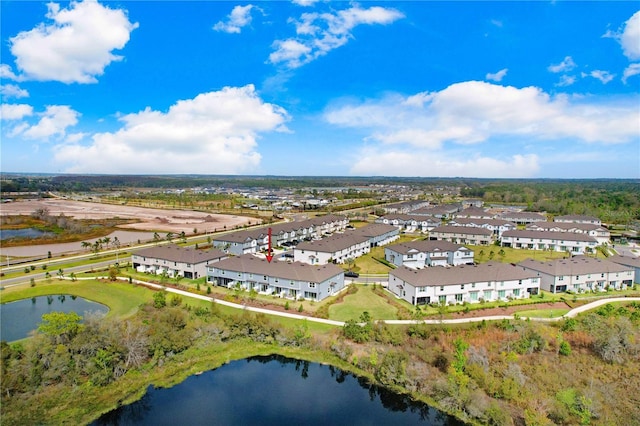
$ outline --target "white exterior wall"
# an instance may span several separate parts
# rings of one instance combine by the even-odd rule
[[[429,303],[459,304],[464,302],[471,303],[479,303],[481,299],[488,301],[515,299],[525,299],[530,297],[527,288],[540,288],[540,278],[535,278],[489,282],[481,282],[454,284],[441,286],[415,286],[400,279],[389,273],[389,279],[388,290],[412,304],[416,305],[419,298],[429,298]]]
[[[313,265],[326,264],[331,260],[341,264],[344,263],[349,259],[355,259],[365,254],[370,252],[370,247],[368,241],[363,242],[335,252],[326,252],[314,250],[308,250],[294,249],[294,261],[301,262]]]
[[[597,244],[596,242],[578,241],[565,240],[541,238],[513,237],[508,237],[504,236],[501,242],[502,247],[508,245],[513,248],[520,249],[545,250],[550,250],[560,252],[564,252],[568,251],[575,255],[576,254],[585,254],[588,250],[595,251]]]
[[[538,273],[541,279],[541,289],[554,293],[569,291],[576,293],[591,291],[606,291],[607,286],[616,289],[622,289],[626,287],[622,283],[629,280],[633,283],[635,279],[635,273],[631,270],[623,272],[609,272],[575,275],[557,275],[531,270]]]

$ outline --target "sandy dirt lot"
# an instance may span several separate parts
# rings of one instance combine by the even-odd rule
[[[139,220],[135,223],[121,226],[124,229],[179,233],[183,231],[189,235],[193,235],[193,230],[197,229],[199,233],[229,230],[247,224],[250,220],[254,225],[257,219],[231,215],[225,215],[183,210],[167,210],[119,205],[114,205],[56,199],[32,200],[11,202],[0,205],[0,215],[28,215],[40,208],[47,208],[51,215],[57,216],[61,214],[78,219],[102,219],[115,217]]]
[[[136,223],[121,225],[122,231],[116,231],[108,236],[112,239],[117,236],[122,245],[126,245],[149,241],[153,238],[153,232],[159,232],[162,238],[168,231],[178,235],[183,231],[189,236],[193,235],[193,230],[197,229],[199,234],[233,229],[237,226],[242,226],[249,223],[256,224],[258,219],[232,215],[211,214],[201,212],[182,210],[167,210],[117,205],[113,205],[56,199],[32,200],[4,203],[0,205],[0,215],[28,215],[40,208],[47,208],[52,216],[57,216],[61,214],[78,219],[103,219],[116,217],[137,220]],[[0,248],[0,255],[5,256],[13,256],[26,257],[46,255],[49,250],[54,254],[77,252],[81,250],[80,242],[68,243],[24,246]]]

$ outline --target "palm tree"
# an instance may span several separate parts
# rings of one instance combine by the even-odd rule
[[[82,242],[81,243],[81,247],[84,249],[89,249],[91,247],[91,243],[87,242],[88,241],[84,241]]]
[[[153,240],[156,244],[160,241],[160,237],[158,233],[159,232],[154,232],[153,239]]]
[[[166,240],[171,242],[174,236],[175,235],[171,232],[168,232],[166,235]]]

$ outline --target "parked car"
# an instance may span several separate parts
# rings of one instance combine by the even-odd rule
[[[351,271],[346,271],[344,274],[345,277],[354,278],[360,277],[359,276],[359,274],[355,272]]]

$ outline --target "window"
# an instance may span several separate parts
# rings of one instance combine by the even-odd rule
[[[473,289],[474,288],[476,287],[476,283],[473,283],[471,284]]]
[[[515,289],[513,290],[513,294],[515,297],[519,297],[520,295],[520,289]]]
[[[485,290],[483,293],[483,298],[486,300],[491,300],[492,298],[492,291],[490,290]]]
[[[498,296],[500,299],[504,299],[506,295],[506,291],[504,290],[499,290],[498,292]]]
[[[461,289],[464,290],[464,284],[461,284]]]
[[[446,297],[445,295],[441,295],[440,297],[439,295],[439,303],[441,304],[445,304],[446,302]]]
[[[462,302],[463,298],[463,294],[456,294],[455,297],[456,302]]]
[[[559,276],[558,279],[558,281],[563,281],[564,277],[563,276]]]
[[[521,278],[518,282],[519,285],[522,285],[522,281]]]
[[[440,286],[440,291],[444,291],[444,286]]]
[[[309,288],[316,288],[316,283],[309,283]]]
[[[477,301],[478,299],[478,291],[474,291],[469,293],[470,299],[472,301]]]

